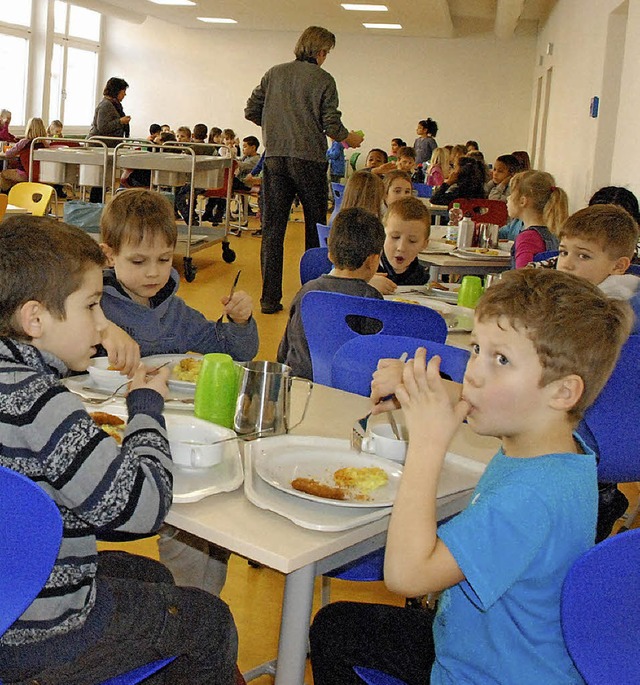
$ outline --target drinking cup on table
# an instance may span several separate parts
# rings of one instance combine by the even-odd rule
[[[231,356],[221,353],[212,353],[204,355],[195,391],[194,404],[194,416],[228,428],[233,428],[235,407],[238,391],[238,368]]]
[[[463,277],[458,294],[457,305],[470,308],[475,308],[476,305],[483,292],[482,282],[479,276],[467,275]]]
[[[485,290],[502,279],[502,273],[494,273],[492,274],[488,274],[485,276],[484,287]]]

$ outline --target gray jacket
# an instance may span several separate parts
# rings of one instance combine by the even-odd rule
[[[249,98],[245,110],[245,118],[262,127],[263,141],[267,157],[290,157],[326,163],[327,136],[342,142],[348,135],[348,130],[342,125],[336,84],[332,76],[315,63],[296,60],[275,66],[268,70]]]

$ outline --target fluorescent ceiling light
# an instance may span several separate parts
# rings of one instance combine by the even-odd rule
[[[192,6],[196,5],[196,2],[189,0],[148,0],[154,4],[165,5],[173,5],[188,6]]]
[[[360,4],[342,3],[341,5],[345,10],[356,11],[388,12],[388,7],[384,5],[372,4]]]
[[[208,23],[234,24],[238,22],[234,19],[228,18],[203,17],[202,17],[198,17],[198,20]]]
[[[402,29],[402,24],[372,23],[363,23],[363,27],[370,29],[391,29],[395,30]]]

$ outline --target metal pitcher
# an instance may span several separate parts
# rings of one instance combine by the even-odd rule
[[[238,394],[234,419],[234,429],[241,436],[248,433],[257,438],[262,433],[269,435],[285,434],[304,420],[310,399],[313,383],[307,379],[291,376],[291,368],[283,364],[266,361],[252,361],[238,364],[239,374]],[[295,382],[307,384],[307,393],[302,415],[296,423],[291,423],[290,415],[291,393],[292,387]]]

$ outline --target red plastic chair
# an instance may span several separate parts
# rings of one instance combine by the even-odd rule
[[[478,198],[458,198],[448,205],[450,210],[454,202],[459,203],[464,215],[469,214],[474,222],[478,222],[496,224],[503,227],[508,221],[508,215],[506,203],[500,200],[493,200]]]

